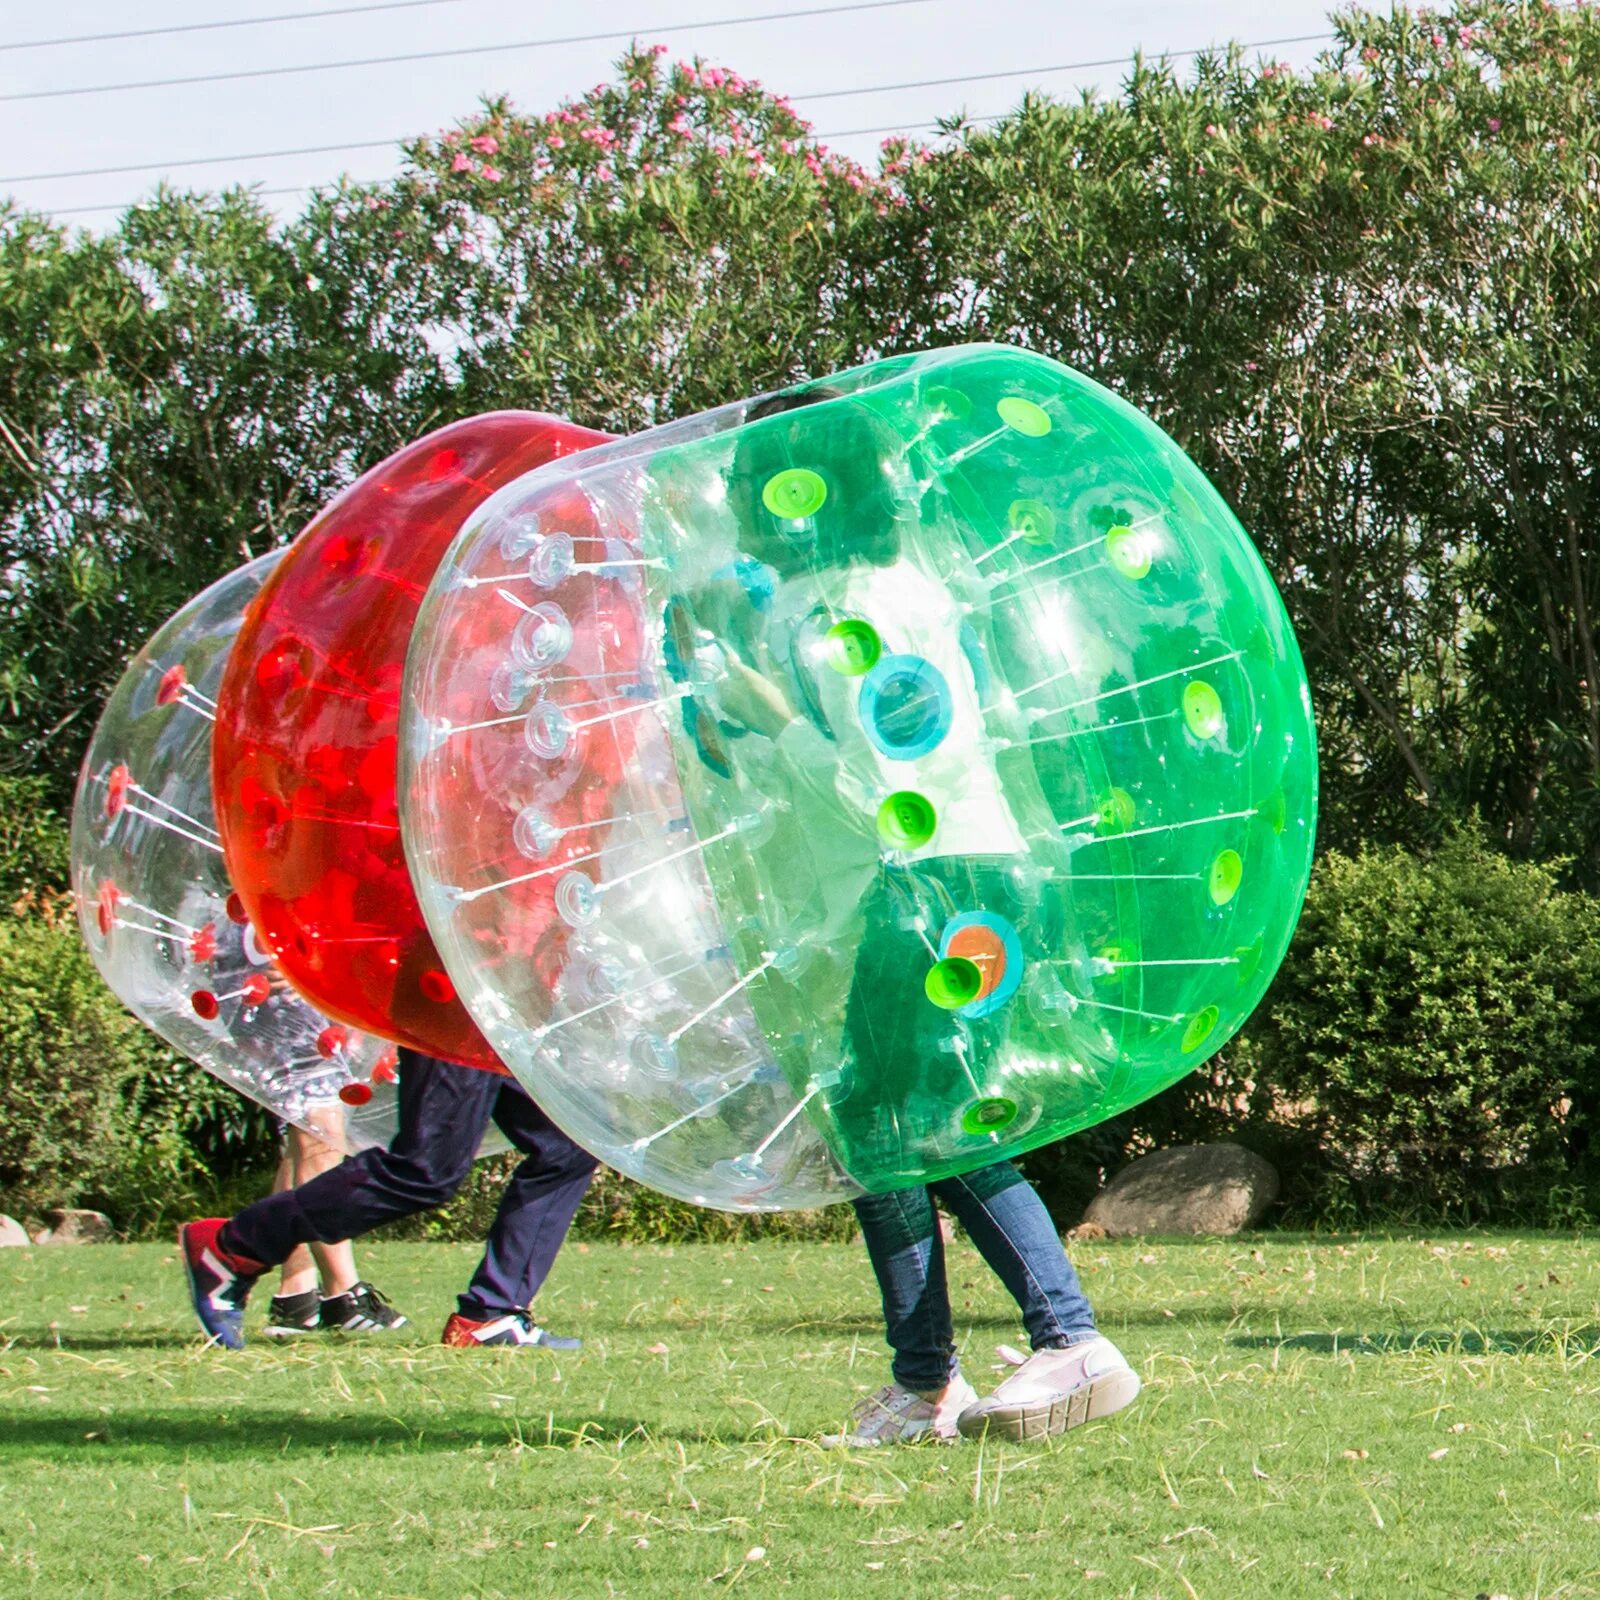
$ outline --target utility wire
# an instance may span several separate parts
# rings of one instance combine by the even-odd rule
[[[127,165],[0,176],[0,184],[71,179],[196,166],[394,147],[415,136],[405,135],[391,139],[140,163]],[[912,89],[1099,68],[1124,64],[1129,58],[1126,54],[1114,58],[930,80],[877,85],[795,96],[791,99],[822,100]],[[1238,47],[1247,50],[1326,40],[1335,35],[1326,33],[1246,42]],[[818,139],[836,138],[902,131],[903,124],[818,133]],[[1204,46],[1160,53],[1157,60],[1195,56],[1216,46]],[[933,121],[910,126],[934,127]]]
[[[446,4],[460,4],[464,0],[383,0],[383,2],[216,21],[201,22],[131,30],[0,43],[0,52],[185,34],[249,26],[254,26],[410,9]]]
[[[788,10],[741,17],[722,17],[543,39],[516,41],[326,62],[64,88],[0,94],[0,102],[48,99],[142,89],[164,88],[277,77],[314,72],[438,60],[639,37],[643,34],[719,28],[927,4],[932,0],[855,0],[851,3],[804,9]]]
[[[1130,58],[1126,53],[1116,57],[994,72],[963,74],[951,77],[910,81],[903,83],[794,94],[788,98],[797,101],[820,101],[894,91],[948,86],[972,82],[982,82],[1011,77],[1042,75],[1123,65]],[[1315,34],[1275,38],[1241,45],[1241,49],[1265,48],[1325,40],[1333,36],[1328,31]],[[1218,47],[1210,45],[1177,51],[1162,52],[1154,59],[1168,59],[1197,55]]]

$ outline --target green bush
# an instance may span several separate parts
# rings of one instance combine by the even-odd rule
[[[1535,1213],[1583,1167],[1600,1006],[1600,914],[1589,895],[1559,889],[1556,867],[1513,862],[1462,834],[1425,859],[1391,847],[1323,858],[1285,967],[1230,1065],[1235,1074],[1251,1081],[1253,1109],[1295,1134],[1307,1157],[1290,1171],[1290,1200],[1325,1216],[1377,1208],[1479,1218],[1507,1208]]]
[[[193,1209],[215,1195],[216,1175],[196,1149],[196,1133],[236,1115],[237,1096],[203,1071],[178,1059],[123,1009],[99,978],[72,925],[37,917],[0,919],[0,1203],[7,1213],[28,1217],[54,1205],[86,1205],[106,1210],[123,1231],[137,1231]]]
[[[69,838],[67,826],[47,800],[48,782],[42,777],[0,776],[0,910],[24,911],[66,891],[69,883]]]

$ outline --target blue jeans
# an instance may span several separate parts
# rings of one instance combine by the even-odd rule
[[[245,1208],[226,1223],[223,1246],[269,1266],[281,1264],[298,1244],[353,1239],[384,1223],[444,1204],[464,1182],[491,1119],[524,1156],[505,1187],[478,1269],[458,1304],[462,1316],[482,1321],[528,1308],[549,1272],[597,1163],[554,1124],[512,1078],[439,1060],[402,1047],[399,1052],[399,1128],[388,1148],[369,1148],[295,1189],[283,1190]]]
[[[1033,1349],[1060,1348],[1097,1336],[1093,1313],[1050,1217],[1031,1185],[1010,1162],[1000,1162],[978,1171],[911,1188],[862,1197],[853,1202],[882,1294],[887,1340],[893,1352],[893,1377],[905,1389],[925,1392],[942,1389],[958,1369],[942,1241],[933,1202],[936,1196],[965,1228],[980,1253],[1017,1302]]]

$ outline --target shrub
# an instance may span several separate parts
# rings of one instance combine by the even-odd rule
[[[233,1116],[237,1096],[200,1069],[180,1060],[126,1012],[99,979],[72,926],[37,916],[0,922],[0,1208],[21,1216],[55,1205],[88,1205],[106,1210],[124,1232],[169,1219],[176,1209],[191,1210],[214,1190],[215,1174],[194,1148],[195,1131]]]
[[[25,910],[65,891],[69,881],[69,842],[67,826],[47,800],[48,781],[40,777],[0,776],[0,909]]]
[[[1323,858],[1288,960],[1232,1065],[1253,1080],[1253,1107],[1297,1132],[1316,1156],[1291,1174],[1290,1200],[1326,1210],[1337,1200],[1361,1213],[1376,1207],[1480,1218],[1497,1205],[1533,1209],[1582,1162],[1600,993],[1600,914],[1588,895],[1560,890],[1554,866],[1512,862],[1463,833],[1425,860],[1394,847]]]

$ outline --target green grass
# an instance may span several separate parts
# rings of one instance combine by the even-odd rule
[[[1600,1245],[1563,1236],[1315,1240],[1273,1234],[1232,1243],[1087,1243],[1074,1253],[1102,1319],[1147,1382],[1135,1408],[1040,1448],[957,1445],[849,1455],[812,1442],[886,1373],[865,1256],[851,1245],[570,1246],[543,1300],[544,1318],[589,1340],[580,1356],[448,1351],[431,1342],[474,1256],[466,1246],[387,1244],[364,1251],[363,1266],[416,1320],[415,1335],[393,1343],[323,1341],[226,1357],[192,1339],[172,1252],[155,1245],[0,1253],[0,1596],[466,1597],[755,1595],[882,1597],[1077,1595],[1172,1600],[1600,1595],[1600,1365]],[[1009,1303],[964,1245],[951,1269],[967,1371],[983,1388],[994,1344],[1018,1339]]]

